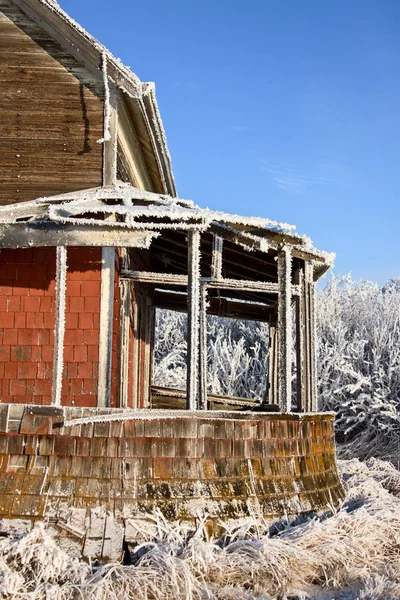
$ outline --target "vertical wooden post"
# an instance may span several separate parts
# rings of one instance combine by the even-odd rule
[[[279,287],[278,302],[278,345],[279,349],[278,358],[279,400],[280,410],[283,412],[291,412],[291,377],[292,355],[292,316],[291,301],[292,297],[291,290],[291,252],[289,247],[284,245],[278,252],[278,283]]]
[[[139,408],[140,388],[139,377],[140,369],[140,329],[139,306],[139,301],[136,287],[134,286],[133,318],[133,362],[132,385],[133,386],[132,393],[132,400],[133,408]]]
[[[298,409],[302,412],[317,411],[317,387],[316,364],[316,324],[314,299],[315,297],[315,284],[313,278],[313,265],[312,261],[305,261],[303,269],[299,270],[297,274],[297,282],[299,286],[299,296],[296,301],[297,305],[296,317],[297,339],[297,399]]]
[[[153,318],[153,311],[151,299],[147,295],[143,298],[144,338],[143,369],[143,406],[146,408],[150,406],[151,402],[151,353]]]
[[[199,350],[199,402],[198,406],[199,410],[207,410],[208,406],[207,389],[207,289],[204,284],[200,286],[200,330],[199,343],[200,341]]]
[[[223,242],[223,238],[218,235],[214,234],[213,235],[212,263],[211,266],[211,275],[213,278],[218,280],[222,278],[222,262]]]
[[[199,385],[199,357],[200,335],[200,231],[193,230],[188,232],[188,329],[187,352],[187,390],[186,394],[187,398],[186,403],[188,410],[194,410],[198,407]]]
[[[98,397],[97,406],[106,407],[110,406],[111,375],[112,353],[112,330],[114,291],[115,257],[115,248],[111,247],[102,247],[102,254],[101,280],[100,299],[100,322],[99,347]]]
[[[295,278],[295,283],[298,285],[299,293],[295,300],[296,304],[296,387],[297,409],[300,413],[306,411],[307,397],[306,368],[307,370],[304,341],[305,333],[304,306],[304,269],[300,269],[296,271]]]
[[[102,247],[100,312],[99,357],[98,388],[97,406],[110,406],[112,351],[112,330],[114,287],[115,248]],[[103,75],[105,79],[105,94],[104,115],[109,111],[109,123],[107,124],[105,118],[105,129],[108,124],[108,136],[104,130],[103,157],[103,186],[115,185],[117,170],[117,152],[118,92],[116,87],[107,76],[106,64],[104,65],[105,71]],[[107,107],[107,94],[109,95]]]
[[[125,408],[128,404],[128,389],[129,375],[128,371],[129,367],[129,340],[130,318],[131,290],[131,282],[127,280],[120,280],[120,294],[121,300],[120,304],[119,327],[119,375],[118,379],[119,385],[119,406]]]
[[[318,410],[317,391],[317,385],[316,334],[315,296],[314,269],[312,260],[305,262],[305,285],[307,306],[306,307],[306,315],[308,326],[308,356],[309,366],[308,370],[309,374],[309,385],[308,400],[306,409],[313,412]]]
[[[269,319],[269,339],[268,362],[268,387],[267,402],[270,404],[278,404],[278,347],[277,340],[276,317],[274,317]]]
[[[53,375],[52,380],[52,404],[56,406],[61,406],[62,383],[64,363],[64,346],[65,324],[66,300],[66,284],[67,262],[67,249],[63,246],[58,246],[56,250],[56,281],[55,304],[55,318],[54,341]]]

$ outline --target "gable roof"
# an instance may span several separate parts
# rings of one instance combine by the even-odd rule
[[[172,170],[171,159],[167,145],[165,133],[158,107],[155,94],[155,85],[151,82],[141,82],[138,77],[103,45],[76,22],[63,10],[55,0],[13,0],[14,4],[20,8],[23,12],[47,32],[56,41],[99,79],[103,78],[102,68],[105,56],[107,67],[107,76],[123,94],[129,104],[137,126],[138,134],[146,158],[158,171],[162,189],[156,190],[175,196],[177,192]]]

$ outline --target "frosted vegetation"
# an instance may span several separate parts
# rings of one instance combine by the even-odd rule
[[[323,290],[317,292],[318,337],[319,341],[318,357],[319,399],[321,409],[336,411],[336,426],[341,455],[356,456],[363,458],[373,455],[390,458],[400,454],[400,278],[391,280],[381,289],[374,283],[353,281],[350,276],[339,278],[332,276]],[[213,317],[208,317],[208,388],[210,392],[261,400],[266,392],[267,374],[268,324]],[[184,388],[186,376],[186,318],[184,314],[159,310],[157,317],[158,333],[155,350],[155,383],[162,386]],[[293,366],[293,384],[296,370]]]
[[[28,535],[0,539],[0,597],[7,599],[92,600],[289,600],[395,600],[400,598],[400,473],[389,463],[373,459],[364,464],[355,459],[341,462],[340,467],[347,491],[346,498],[341,509],[319,516],[315,515],[289,522],[283,520],[273,523],[265,521],[262,517],[237,521],[230,525],[221,523],[221,533],[217,538],[209,537],[201,518],[195,531],[182,524],[169,524],[157,513],[138,523],[142,538],[132,550],[132,565],[126,566],[114,563],[94,568],[65,554],[39,523]]]

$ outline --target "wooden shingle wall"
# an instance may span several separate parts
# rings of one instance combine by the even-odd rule
[[[55,313],[55,278],[56,260],[54,248],[35,248],[31,249],[3,249],[0,253],[0,403],[51,404],[51,399]],[[98,377],[101,250],[97,248],[69,248],[67,259],[67,279],[66,320],[63,381],[61,401],[63,405],[96,406]]]
[[[102,184],[102,158],[103,146],[96,141],[103,136],[103,86],[100,72],[98,80],[62,49],[47,33],[34,23],[9,0],[0,0],[0,205],[30,200],[40,197],[97,186]]]

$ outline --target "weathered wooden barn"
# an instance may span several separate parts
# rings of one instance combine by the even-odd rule
[[[71,518],[78,519],[86,554],[107,556],[103,537],[94,534],[89,510],[101,510],[117,523],[158,506],[171,518],[192,518],[200,504],[212,517],[245,515],[255,509],[269,515],[318,509],[339,501],[342,492],[336,469],[332,414],[317,413],[314,294],[316,281],[329,267],[329,259],[286,225],[259,218],[247,218],[203,209],[177,196],[166,140],[152,84],[144,83],[50,0],[0,0],[0,358],[0,514],[4,528],[14,518],[50,518],[65,530]],[[218,396],[207,392],[207,314],[268,322],[269,326],[268,383],[263,402]],[[153,379],[154,314],[158,307],[188,312],[187,390],[161,389]],[[292,385],[292,367],[296,373],[296,392]]]

